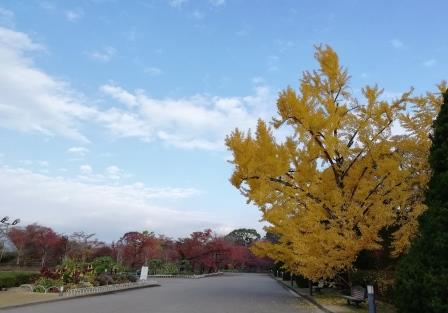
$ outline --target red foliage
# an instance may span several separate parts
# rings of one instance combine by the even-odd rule
[[[17,265],[25,265],[34,264],[38,262],[42,269],[42,274],[51,278],[53,272],[46,267],[56,265],[65,257],[70,257],[80,261],[90,261],[97,257],[110,256],[130,268],[138,268],[152,259],[160,259],[164,262],[176,263],[187,260],[194,272],[210,272],[222,269],[239,269],[251,271],[260,271],[268,268],[272,264],[270,260],[258,258],[251,253],[248,245],[216,235],[209,229],[202,231],[193,232],[189,237],[181,238],[176,241],[162,235],[157,237],[151,232],[126,232],[119,241],[110,245],[104,244],[93,238],[93,234],[75,233],[80,234],[78,239],[59,235],[50,228],[35,224],[22,228],[12,228],[9,235],[18,250]]]
[[[177,246],[180,257],[189,261],[193,271],[206,272],[216,271],[219,268],[223,266],[225,259],[231,248],[230,243],[221,238],[214,236],[209,228],[201,232],[193,232],[189,238],[179,239]]]
[[[40,257],[41,261],[41,268],[45,267],[47,259],[52,250],[56,250],[57,246],[61,244],[61,237],[57,234],[50,228],[42,226],[35,224],[26,226],[26,231],[28,235],[31,240],[31,244],[37,249],[37,252]]]
[[[64,254],[64,245],[65,245],[63,237],[56,233],[50,228],[36,224],[27,225],[25,229],[16,227],[11,229],[9,236],[18,249],[17,265],[21,264],[25,259],[28,262],[39,262],[41,268],[45,268],[48,259],[55,261],[60,260]]]
[[[118,253],[123,263],[131,268],[135,268],[147,263],[148,260],[151,259],[160,258],[160,242],[153,233],[145,232],[137,232],[129,232],[124,234],[117,244]]]

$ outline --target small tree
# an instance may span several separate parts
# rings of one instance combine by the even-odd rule
[[[395,298],[397,308],[399,313],[437,313],[448,312],[448,201],[448,89],[444,95],[444,103],[437,119],[434,124],[434,133],[432,140],[433,144],[431,150],[429,161],[433,172],[426,195],[426,203],[429,209],[420,217],[420,236],[412,245],[409,252],[402,260],[396,275]]]

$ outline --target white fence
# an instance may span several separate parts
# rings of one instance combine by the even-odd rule
[[[148,275],[148,277],[155,278],[179,278],[196,279],[208,277],[219,276],[223,275],[223,273],[221,272],[217,272],[215,273],[204,274],[196,275]]]
[[[137,288],[142,286],[159,285],[156,281],[149,280],[145,281],[132,282],[119,284],[114,284],[102,286],[90,287],[77,288],[65,290],[61,294],[61,287],[53,286],[46,288],[40,285],[33,285],[27,284],[19,286],[24,289],[27,289],[32,292],[42,292],[46,293],[54,291],[60,293],[58,294],[65,297],[87,295],[92,294],[112,292],[122,290]]]
[[[62,296],[76,296],[92,294],[101,293],[113,292],[115,291],[135,288],[141,286],[153,285],[157,285],[157,282],[153,281],[140,281],[138,282],[134,282],[118,284],[114,284],[102,286],[93,287],[79,288],[70,289],[64,292]]]

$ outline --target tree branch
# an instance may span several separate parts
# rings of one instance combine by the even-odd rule
[[[357,183],[353,189],[350,197],[348,205],[349,204],[350,204],[359,186],[359,184],[361,180],[365,174],[368,168],[369,167],[365,167],[362,172],[359,178]]]
[[[361,150],[355,157],[349,165],[347,169],[342,173],[341,179],[342,179],[346,176],[349,171],[359,158],[366,150],[368,146],[369,145],[365,145]],[[369,140],[372,142],[377,139],[377,137],[381,135],[384,131],[385,130],[391,125],[393,121],[391,119],[388,124],[383,127],[378,133],[374,135],[372,139]]]

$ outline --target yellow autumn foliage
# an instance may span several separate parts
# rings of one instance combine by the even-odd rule
[[[333,277],[339,272],[349,269],[361,250],[373,250],[381,248],[381,239],[378,233],[384,228],[393,226],[399,228],[394,234],[393,248],[396,255],[405,251],[417,228],[417,217],[426,209],[421,199],[430,174],[426,160],[431,142],[428,135],[431,131],[431,124],[442,102],[441,96],[433,94],[412,98],[411,91],[404,93],[397,99],[386,101],[382,95],[382,90],[377,86],[363,87],[361,99],[357,99],[349,85],[349,76],[346,70],[340,66],[337,54],[328,46],[316,48],[315,57],[319,64],[319,70],[303,73],[298,92],[289,87],[281,92],[277,101],[278,115],[269,124],[259,119],[255,134],[237,129],[226,138],[226,144],[233,154],[234,172],[230,181],[251,202],[259,207],[268,226],[266,230],[279,236],[278,243],[263,242],[254,247],[255,253],[284,263],[285,269],[313,280]],[[290,134],[285,138],[275,137],[274,130],[285,127]],[[393,130],[398,124],[403,128],[402,135],[394,134]],[[444,91],[447,85],[443,83],[438,87]]]

